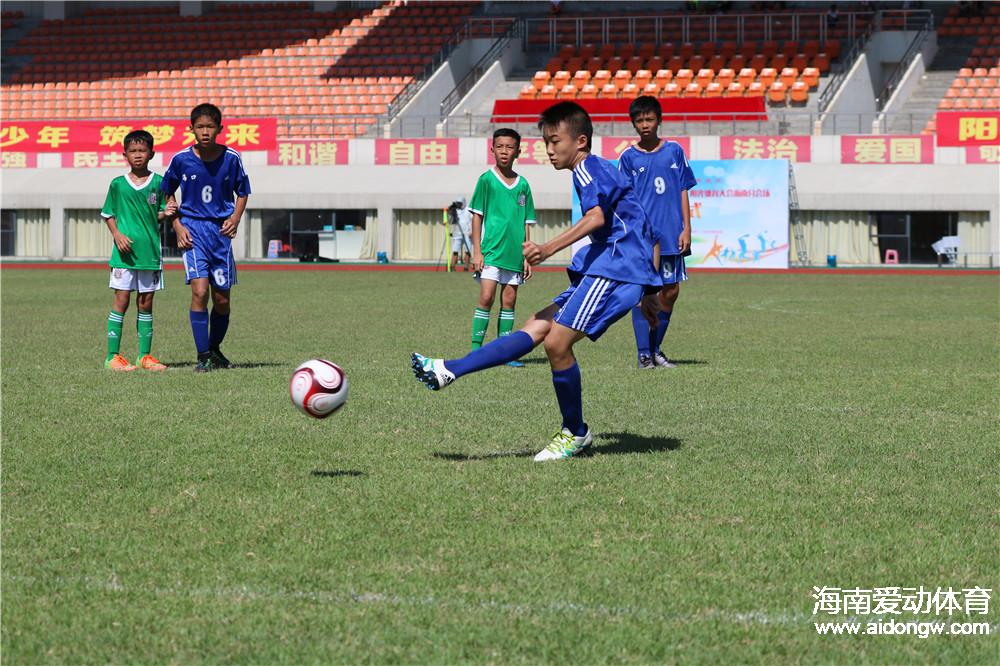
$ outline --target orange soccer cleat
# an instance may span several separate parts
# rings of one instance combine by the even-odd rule
[[[121,354],[116,354],[110,359],[105,361],[105,368],[117,372],[130,372],[136,370],[137,366],[130,364]]]
[[[167,366],[159,361],[150,354],[146,354],[138,360],[138,366],[144,370],[150,371],[161,372],[166,370]]]

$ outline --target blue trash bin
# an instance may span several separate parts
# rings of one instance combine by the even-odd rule
[[[827,255],[827,264],[829,268],[837,268],[837,255]]]

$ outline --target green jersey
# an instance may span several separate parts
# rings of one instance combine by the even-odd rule
[[[526,180],[518,174],[512,186],[508,185],[501,177],[494,167],[479,177],[469,207],[470,211],[482,217],[480,248],[486,265],[521,273],[524,269],[523,244],[525,240],[525,224],[535,224],[535,211],[531,190]]]
[[[133,270],[160,270],[162,266],[158,213],[165,209],[166,195],[160,190],[161,176],[151,172],[142,185],[136,185],[127,174],[113,178],[100,215],[104,218],[115,218],[118,230],[131,240],[131,251],[122,256],[114,243],[110,263],[111,268],[127,268]]]

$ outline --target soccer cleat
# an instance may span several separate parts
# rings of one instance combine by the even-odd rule
[[[516,360],[511,360],[513,361],[509,361],[506,365],[510,367],[521,368],[519,367],[524,367],[525,364],[523,362]]]
[[[559,432],[555,433],[549,445],[534,457],[535,462],[565,459],[577,455],[589,447],[592,443],[592,436],[589,428],[584,436],[574,436],[568,428],[562,428]]]
[[[121,354],[115,354],[112,358],[105,361],[105,367],[106,369],[118,372],[129,372],[137,370],[137,366],[130,364]]]
[[[231,368],[231,362],[223,355],[218,347],[210,349],[209,353],[213,362],[215,369],[227,369]]]
[[[138,360],[137,365],[141,369],[149,371],[160,372],[167,370],[167,366],[159,361],[150,354],[146,354]]]
[[[646,354],[641,354],[638,358],[638,369],[651,369],[656,367],[652,357]]]
[[[199,354],[198,360],[194,368],[194,372],[199,373],[206,373],[218,369],[210,352]]]
[[[653,362],[656,367],[669,368],[677,368],[676,364],[670,362],[666,356],[658,349],[653,356]]]
[[[434,359],[415,353],[411,354],[411,365],[416,378],[431,390],[439,390],[451,383],[455,380],[455,376],[445,368],[443,359]]]

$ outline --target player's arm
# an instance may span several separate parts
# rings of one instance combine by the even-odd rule
[[[104,218],[107,226],[112,234],[115,244],[120,253],[127,254],[131,252],[131,239],[121,233],[117,226],[116,220],[114,216],[108,216]]]
[[[688,190],[682,190],[681,195],[681,201],[683,224],[683,228],[678,240],[678,247],[681,254],[689,252],[691,244],[691,232],[690,209]]]
[[[234,238],[237,232],[238,227],[247,204],[248,199],[248,195],[243,195],[236,198],[235,208],[233,214],[224,221],[220,229],[220,233],[230,238]]]
[[[178,215],[178,207],[173,194],[165,195],[163,208],[159,211],[157,217],[159,222],[171,221]]]
[[[524,281],[529,280],[533,273],[532,268],[530,263],[525,259],[523,269],[523,277]],[[525,243],[530,242],[530,224],[525,224]]]
[[[523,246],[523,253],[526,261],[532,265],[537,265],[549,257],[600,228],[605,225],[605,218],[601,206],[594,206],[588,210],[579,222],[544,244],[540,245],[530,241],[526,241]]]
[[[483,216],[478,213],[472,213],[472,228],[471,233],[473,257],[473,270],[476,272],[482,272],[484,265],[484,259],[481,250],[482,222]]]

